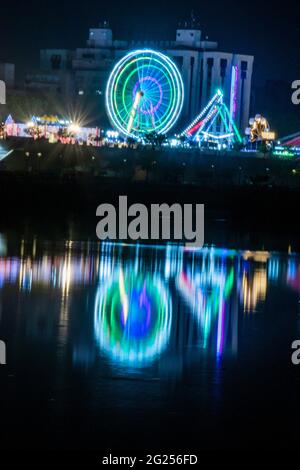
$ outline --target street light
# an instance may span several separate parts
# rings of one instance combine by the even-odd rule
[[[68,128],[68,131],[71,133],[78,133],[80,130],[80,126],[78,124],[72,123],[71,123]]]

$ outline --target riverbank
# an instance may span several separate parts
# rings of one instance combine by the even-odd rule
[[[0,196],[2,201],[0,230],[25,231],[30,227],[34,232],[52,238],[96,240],[96,207],[105,201],[117,204],[119,195],[127,195],[129,204],[140,202],[148,206],[153,203],[205,203],[205,242],[229,246],[242,245],[261,249],[268,239],[270,249],[286,250],[290,244],[300,250],[300,240],[297,217],[300,191],[300,176],[297,162],[246,156],[211,154],[173,150],[96,148],[49,144],[45,142],[21,139],[7,142],[14,150],[2,163],[0,174]]]
[[[108,179],[119,178],[129,181],[140,181],[165,185],[170,184],[189,184],[203,187],[248,186],[271,186],[291,188],[300,188],[300,162],[296,159],[280,159],[266,155],[244,152],[225,152],[201,151],[197,149],[176,149],[168,147],[135,146],[131,148],[81,146],[77,145],[51,144],[44,140],[18,139],[14,138],[5,141],[6,148],[13,151],[1,164],[2,171],[24,174],[41,173],[51,176],[78,175],[102,176]]]

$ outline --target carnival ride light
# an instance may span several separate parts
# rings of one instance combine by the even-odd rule
[[[184,299],[190,307],[193,314],[197,319],[203,336],[203,348],[207,347],[209,337],[213,324],[216,323],[217,327],[217,341],[216,350],[218,355],[222,354],[224,343],[224,334],[226,306],[226,301],[232,290],[234,282],[234,267],[228,273],[225,267],[221,268],[215,264],[214,259],[210,257],[209,266],[209,271],[207,268],[206,259],[204,255],[202,267],[197,275],[191,276],[183,271],[178,275],[177,282],[177,286]]]
[[[68,131],[73,134],[76,134],[80,132],[80,125],[76,123],[70,123],[68,127]]]
[[[117,139],[119,137],[119,133],[117,131],[109,130],[106,133],[106,137],[110,139]]]
[[[224,97],[222,92],[219,88],[216,93],[204,108],[185,130],[181,135],[198,142],[200,146],[202,141],[205,142],[209,139],[218,144],[219,148],[220,149],[225,147],[218,143],[221,141],[227,142],[227,146],[231,146],[235,141],[241,143],[242,143],[242,138],[229,111],[227,106],[224,101]]]

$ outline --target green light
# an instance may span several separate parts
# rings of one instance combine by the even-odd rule
[[[242,143],[243,141],[241,136],[235,124],[225,103],[224,104],[224,108],[230,122],[234,130],[239,142]]]
[[[133,273],[131,269],[124,272],[121,267],[104,285],[99,286],[95,304],[94,321],[95,335],[101,349],[113,360],[121,364],[128,366],[140,367],[153,360],[166,348],[170,336],[172,312],[170,293],[159,276],[147,276]]]

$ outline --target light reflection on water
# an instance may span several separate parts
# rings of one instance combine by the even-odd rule
[[[0,413],[3,432],[0,438],[5,447],[93,449],[168,449],[235,448],[268,442],[279,446],[297,444],[297,411],[299,392],[299,369],[291,364],[291,342],[299,337],[300,256],[262,251],[241,251],[207,247],[201,250],[186,250],[175,246],[149,247],[67,242],[55,244],[38,239],[8,245],[3,238],[0,247],[0,338],[7,344],[7,365],[0,368]]]
[[[133,267],[128,266],[124,272],[122,267],[117,268],[107,282],[99,286],[96,298],[95,309],[94,329],[96,338],[101,349],[106,352],[108,356],[119,363],[134,366],[142,366],[151,361],[165,350],[169,341],[172,321],[172,305],[170,293],[163,280],[155,273],[151,275],[140,273]]]
[[[34,242],[31,246],[23,241],[20,245],[19,254],[13,257],[0,256],[0,304],[8,296],[18,298],[18,315],[24,316],[21,328],[25,328],[28,346],[37,339],[44,345],[51,343],[61,359],[71,347],[73,366],[91,367],[97,358],[108,362],[113,371],[122,369],[129,374],[152,365],[165,356],[170,370],[177,368],[170,362],[178,360],[183,351],[194,350],[197,355],[213,357],[218,361],[224,353],[235,356],[239,348],[239,329],[245,317],[263,312],[267,295],[280,286],[300,294],[300,264],[297,256],[283,256],[266,252],[235,251],[211,247],[196,251],[190,251],[171,245],[160,247],[125,246],[114,244],[85,245],[67,242],[63,249],[53,250]],[[6,320],[2,314],[0,325]],[[17,315],[13,310],[10,315]]]

